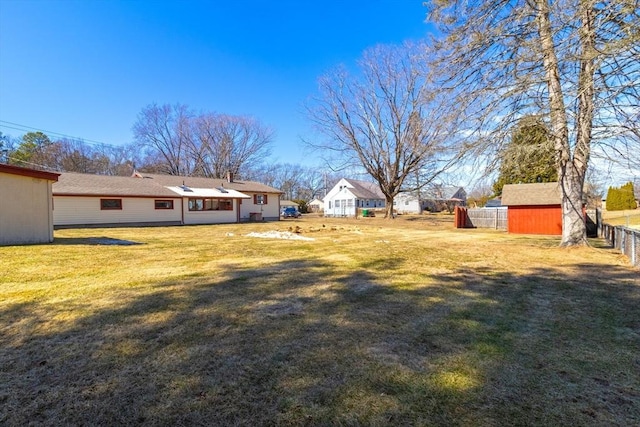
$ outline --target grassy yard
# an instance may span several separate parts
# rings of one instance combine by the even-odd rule
[[[640,272],[630,267],[626,258],[594,239],[590,248],[559,249],[557,238],[513,235],[487,230],[454,230],[451,217],[402,217],[390,223],[376,217],[353,220],[308,218],[271,223],[186,227],[58,230],[54,245],[0,247],[0,425],[331,425],[499,426],[510,425],[628,426],[640,424]],[[247,236],[250,232],[294,231],[314,240],[288,240]]]
[[[611,225],[620,225],[632,228],[640,228],[640,209],[635,210],[617,211],[603,211],[603,221]]]

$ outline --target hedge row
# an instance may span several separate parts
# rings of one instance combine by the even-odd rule
[[[636,203],[634,195],[634,188],[632,182],[630,182],[620,187],[609,187],[606,200],[606,209],[610,211],[634,209],[636,208]]]

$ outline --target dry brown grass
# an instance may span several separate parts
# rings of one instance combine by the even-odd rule
[[[608,224],[616,226],[619,225],[626,226],[632,228],[640,228],[640,208],[635,210],[615,211],[603,211],[603,221]]]
[[[272,223],[162,228],[59,230],[53,245],[0,248],[3,272],[0,281],[0,424],[89,425],[137,424],[160,425],[629,425],[640,423],[640,275],[623,257],[594,239],[592,248],[560,249],[556,238],[511,235],[496,231],[454,230],[451,217],[426,215],[387,221],[377,218],[345,219],[309,218]],[[316,241],[296,241],[250,238],[247,233],[276,230],[300,233]],[[103,237],[138,243],[134,245],[104,245]]]

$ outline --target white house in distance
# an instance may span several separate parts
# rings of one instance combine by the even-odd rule
[[[53,187],[53,197],[54,201],[53,220],[56,228],[87,226],[119,226],[174,225],[232,223],[248,221],[279,220],[280,200],[281,191],[260,183],[249,181],[235,181],[231,174],[225,179],[219,179],[134,173],[132,177],[107,176],[73,173],[62,173],[58,181]]]
[[[41,243],[49,243],[53,241],[53,212],[52,183],[58,180],[59,174],[4,164],[0,164],[0,226],[0,245],[32,244]]]
[[[312,212],[319,212],[323,211],[324,207],[324,203],[321,199],[315,198],[310,203],[309,201],[308,206]]]
[[[467,197],[466,192],[463,187],[455,186],[445,186],[437,185],[419,195],[415,193],[406,192],[402,192],[394,198],[394,211],[399,214],[419,214],[426,210],[435,212],[458,205],[465,206]]]
[[[369,182],[343,178],[327,193],[324,199],[324,215],[328,217],[355,217],[358,209],[373,209],[385,207],[385,197],[377,184]]]

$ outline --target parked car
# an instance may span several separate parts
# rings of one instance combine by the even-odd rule
[[[298,218],[302,215],[301,214],[295,207],[287,207],[282,210],[281,215],[282,217],[287,218]]]

